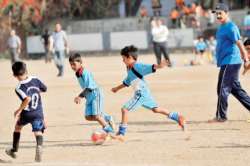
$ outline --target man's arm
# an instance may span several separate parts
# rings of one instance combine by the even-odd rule
[[[249,59],[247,55],[247,53],[241,40],[238,40],[236,43],[239,49],[240,49],[241,57],[244,61],[244,62],[249,61]]]

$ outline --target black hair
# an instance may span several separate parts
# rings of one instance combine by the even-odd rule
[[[127,57],[128,58],[129,56],[133,56],[131,57],[135,60],[137,60],[138,56],[138,48],[133,45],[129,45],[131,46],[127,46],[122,49],[120,53],[121,55]]]
[[[249,38],[244,41],[244,46],[246,46],[250,45],[250,39]]]
[[[69,62],[77,62],[82,63],[81,55],[78,53],[72,53],[69,57]]]
[[[20,62],[15,62],[12,66],[13,75],[16,76],[21,76],[25,74],[27,70],[26,66],[27,65],[23,62],[18,61]]]

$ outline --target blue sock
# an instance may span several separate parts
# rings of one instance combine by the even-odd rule
[[[179,116],[177,112],[170,112],[168,118],[173,120],[177,122],[179,121]]]
[[[110,122],[112,118],[110,115],[104,115],[104,119],[106,122]]]
[[[106,133],[114,133],[114,131],[110,125],[106,125],[103,129]]]
[[[123,135],[124,136],[126,134],[127,130],[127,124],[121,124],[119,125],[119,129],[118,133],[119,135]]]

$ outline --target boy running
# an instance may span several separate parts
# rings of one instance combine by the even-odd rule
[[[14,131],[13,136],[13,144],[12,148],[6,150],[6,154],[13,158],[16,158],[16,152],[18,152],[21,131],[24,126],[28,124],[32,124],[32,130],[34,133],[36,140],[36,149],[35,162],[41,162],[42,158],[43,133],[45,128],[44,120],[42,103],[40,93],[42,92],[46,92],[47,88],[38,78],[34,77],[28,76],[26,66],[26,64],[22,62],[15,62],[12,66],[13,75],[16,77],[19,83],[15,90],[16,93],[22,102],[19,108],[15,111],[14,115],[17,120]]]
[[[77,97],[75,97],[74,101],[76,104],[80,104],[83,97],[84,98],[86,99],[85,110],[85,116],[86,120],[91,121],[96,121],[102,126],[104,131],[108,134],[110,134],[114,132],[115,122],[114,124],[112,116],[106,114],[103,110],[103,95],[99,87],[95,81],[92,74],[85,68],[83,66],[82,62],[81,55],[77,53],[74,54],[70,55],[69,60],[70,65],[73,71],[75,71],[77,79],[80,85],[83,90]]]
[[[140,106],[142,106],[154,112],[155,113],[159,113],[177,122],[181,127],[184,131],[185,126],[185,122],[184,117],[176,112],[171,112],[169,113],[166,109],[158,107],[157,103],[155,101],[151,95],[151,93],[144,78],[147,75],[153,73],[158,69],[165,67],[168,64],[162,62],[158,65],[154,64],[154,65],[143,64],[137,62],[137,56],[138,58],[137,51],[138,49],[132,45],[131,46],[127,46],[121,50],[121,54],[123,59],[123,61],[127,67],[127,76],[124,80],[123,83],[111,89],[115,93],[122,89],[126,87],[132,86],[133,87],[135,92],[133,97],[123,106],[121,110],[122,112],[122,118],[117,135],[121,138],[123,139],[125,135],[127,130],[128,116],[128,112],[132,111],[136,109]]]

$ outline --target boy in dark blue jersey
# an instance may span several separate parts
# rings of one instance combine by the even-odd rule
[[[13,144],[12,148],[6,150],[6,154],[13,158],[16,158],[16,152],[18,151],[21,132],[22,129],[25,125],[30,124],[32,125],[32,130],[36,138],[36,144],[37,142],[35,160],[37,162],[41,162],[42,153],[43,137],[43,132],[45,128],[43,112],[42,103],[40,93],[42,92],[46,92],[47,88],[38,78],[34,77],[28,76],[26,66],[26,64],[22,62],[17,62],[13,64],[12,69],[14,77],[19,81],[19,83],[15,90],[16,93],[22,102],[19,108],[15,111],[14,115],[17,120],[14,131],[13,136]]]

